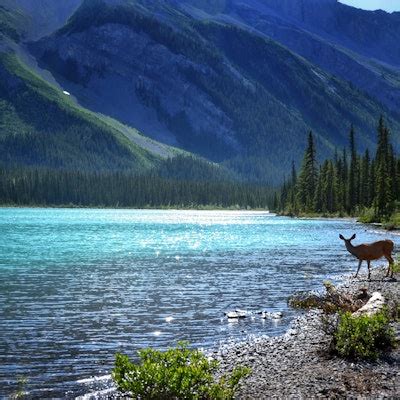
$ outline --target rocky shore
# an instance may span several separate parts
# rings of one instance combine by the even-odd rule
[[[341,398],[345,397],[362,398],[400,398],[400,346],[384,355],[377,362],[357,361],[347,361],[329,352],[331,337],[324,328],[321,318],[322,311],[312,310],[297,318],[285,335],[272,338],[264,338],[230,347],[221,348],[215,356],[220,360],[220,373],[231,371],[237,365],[244,365],[252,368],[252,374],[244,380],[235,398],[244,399],[295,398],[305,399],[314,398]],[[364,288],[371,294],[376,291],[380,291],[390,304],[398,306],[400,302],[400,288],[399,273],[396,280],[384,279],[385,269],[373,269],[371,282],[366,281],[366,275],[360,275],[357,280],[346,277],[338,290],[348,295],[354,294]],[[393,323],[399,342],[400,323]]]

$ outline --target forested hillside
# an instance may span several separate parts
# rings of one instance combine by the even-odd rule
[[[10,174],[8,202],[21,203],[21,188],[39,181],[48,189],[57,177],[68,185],[79,184],[81,176],[91,189],[82,198],[89,199],[95,190],[94,180],[103,182],[98,193],[106,194],[105,183],[113,179],[130,187],[130,180],[138,183],[141,179],[164,188],[172,187],[172,182],[185,182],[189,195],[173,198],[187,204],[200,186],[209,194],[208,203],[238,204],[235,189],[238,184],[246,194],[248,183],[268,186],[279,185],[294,163],[300,165],[304,145],[309,131],[313,131],[313,144],[317,149],[315,163],[321,163],[326,159],[342,160],[323,164],[315,184],[319,191],[326,184],[318,181],[346,162],[340,150],[347,145],[349,127],[353,126],[356,136],[354,152],[375,154],[377,146],[376,122],[381,114],[391,130],[391,154],[396,158],[400,148],[400,60],[398,14],[372,13],[341,5],[334,0],[297,0],[281,2],[276,0],[227,1],[183,0],[70,0],[61,4],[53,0],[0,0],[0,163],[4,180]],[[299,211],[337,212],[354,213],[361,208],[373,207],[373,200],[361,203],[360,197],[352,208],[339,203],[340,194],[335,194],[335,205],[307,200],[304,210],[298,202]],[[230,201],[210,197],[214,189],[204,189],[206,184],[228,184]],[[65,202],[62,186],[58,185],[53,200],[58,204]],[[196,198],[193,202],[204,205],[208,200]],[[377,38],[369,48],[365,38]],[[32,202],[47,202],[45,195]],[[144,204],[130,196],[131,203]],[[12,182],[20,182],[19,190]]]
[[[32,51],[40,61],[41,65],[53,72],[59,81],[87,107],[111,116],[139,129],[145,134],[165,143],[169,143],[226,165],[245,179],[278,182],[293,160],[299,161],[308,130],[312,129],[320,149],[320,158],[333,155],[335,148],[345,145],[348,126],[352,123],[360,134],[360,149],[373,148],[375,143],[374,124],[379,115],[384,114],[395,132],[400,130],[397,114],[349,82],[336,76],[299,56],[268,36],[231,22],[221,15],[199,18],[193,7],[199,7],[213,13],[227,9],[223,5],[211,7],[203,2],[190,2],[190,10],[181,7],[189,2],[135,2],[86,0],[64,27],[52,35],[30,45]],[[395,133],[392,142],[397,150],[400,146],[400,137]]]
[[[120,169],[139,171],[148,168],[156,162],[156,158],[127,140],[123,135],[103,123],[93,115],[74,105],[67,94],[62,93],[49,85],[24,67],[12,53],[1,53],[0,58],[0,151],[2,155],[1,162],[6,165],[27,165],[69,169],[78,169],[92,171]]]

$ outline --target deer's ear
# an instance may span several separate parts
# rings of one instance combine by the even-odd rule
[[[345,240],[342,234],[339,234],[339,238],[342,240]]]
[[[352,240],[356,238],[356,234],[353,234],[353,235],[350,240]]]

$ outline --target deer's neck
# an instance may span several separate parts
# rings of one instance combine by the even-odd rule
[[[354,247],[351,243],[347,242],[345,243],[347,251],[352,254],[352,255],[357,256],[356,254],[356,250],[355,245]]]

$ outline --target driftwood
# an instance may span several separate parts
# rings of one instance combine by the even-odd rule
[[[300,292],[290,297],[288,301],[289,305],[295,308],[305,308],[303,309],[316,308],[321,309],[327,313],[334,313],[338,311],[349,311],[353,313],[362,307],[367,302],[370,297],[367,292],[367,289],[363,288],[354,296],[339,292],[333,284],[329,282],[323,282],[327,293],[321,294],[310,292]]]
[[[383,310],[386,304],[385,298],[384,298],[382,294],[378,292],[374,292],[368,302],[355,312],[354,311],[353,316],[355,316],[366,315],[371,316]]]

